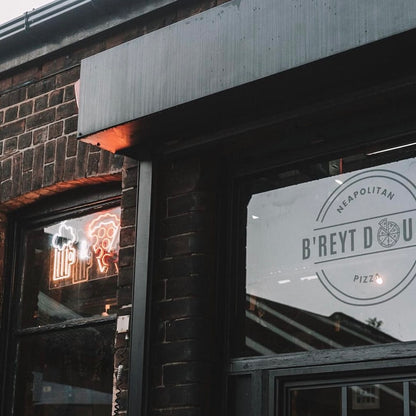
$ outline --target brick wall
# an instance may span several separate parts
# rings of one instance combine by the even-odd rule
[[[2,310],[3,296],[4,296],[3,292],[4,282],[4,273],[3,273],[5,265],[5,250],[6,228],[7,225],[6,220],[6,215],[0,212],[0,324],[1,326]]]
[[[1,211],[15,209],[46,195],[83,184],[97,181],[96,177],[114,174],[120,172],[123,160],[122,158],[76,140],[77,120],[77,108],[74,92],[74,82],[79,79],[79,66],[52,75],[45,75],[39,81],[28,82],[27,86],[12,88],[5,92],[0,92],[0,193]]]
[[[216,191],[215,182],[216,174],[211,165],[198,158],[175,161],[168,163],[161,169],[158,213],[158,250],[160,254],[153,280],[151,356],[152,389],[151,396],[152,415],[189,416],[213,414],[213,374],[215,363],[215,340],[214,327],[215,317],[215,221]]]
[[[117,295],[118,307],[118,315],[131,315],[131,303],[134,266],[135,235],[136,213],[137,179],[138,166],[136,161],[126,157],[122,172],[121,232],[120,237],[119,270]],[[116,334],[114,358],[114,409],[117,409],[119,415],[126,415],[127,411],[128,393],[129,359],[129,339],[127,333]],[[123,370],[118,380],[116,376],[119,365],[123,365]]]
[[[117,314],[130,314],[134,257],[137,167],[137,161],[111,154],[96,147],[79,142],[76,138],[77,110],[73,84],[79,79],[80,61],[84,58],[200,12],[223,2],[222,0],[184,0],[100,36],[86,41],[55,55],[0,76],[0,310],[2,301],[4,274],[4,251],[6,238],[7,214],[37,200],[68,189],[105,181],[122,181],[121,222]],[[153,415],[209,415],[209,402],[212,397],[212,353],[214,278],[213,207],[216,201],[212,185],[205,175],[210,170],[199,158],[168,163],[161,166],[156,225],[157,254],[155,269],[152,305],[150,368],[152,377],[149,381],[150,407]],[[114,394],[120,414],[126,414],[128,370],[114,386]],[[118,334],[115,341],[114,365],[124,364],[129,352],[126,334]]]

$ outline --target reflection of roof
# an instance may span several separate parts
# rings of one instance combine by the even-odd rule
[[[246,312],[246,346],[249,350],[250,355],[257,354],[265,355],[288,352],[305,351],[317,349],[327,349],[398,342],[398,340],[371,326],[363,323],[343,313],[337,312],[328,317],[313,313],[297,308],[285,305],[262,298],[248,296]]]
[[[43,322],[40,318],[38,322],[38,325],[54,322],[59,322],[71,319],[81,318],[81,315],[80,315],[71,309],[60,303],[43,293],[44,292],[39,291],[38,296],[38,306],[40,314],[40,317],[44,316],[48,318],[47,322]]]

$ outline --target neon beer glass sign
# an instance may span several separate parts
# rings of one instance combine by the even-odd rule
[[[64,221],[47,228],[46,230],[50,235],[51,247],[49,281],[50,289],[62,287],[113,276],[118,273],[118,258],[120,223],[120,208],[114,209]]]
[[[53,257],[54,260],[53,265],[53,272],[52,279],[55,281],[68,278],[71,276],[71,266],[76,262],[76,250],[73,245],[75,241],[75,230],[71,227],[66,225],[65,221],[60,224],[58,233],[54,234],[52,241],[52,247],[54,248]]]

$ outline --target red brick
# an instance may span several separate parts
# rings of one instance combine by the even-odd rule
[[[16,196],[21,194],[22,184],[22,157],[21,153],[19,153],[13,156],[13,168],[12,175],[13,179],[12,188],[12,196]]]
[[[54,169],[55,165],[54,163],[50,163],[50,164],[44,166],[43,181],[43,186],[47,186],[53,184],[54,182]]]
[[[57,122],[49,126],[49,132],[48,136],[49,140],[61,136],[63,132],[63,122],[61,121],[59,122]]]
[[[120,247],[125,247],[129,246],[134,245],[135,241],[135,227],[125,227],[127,228],[122,228],[120,234]]]
[[[33,101],[28,101],[21,104],[20,103],[19,110],[19,115],[18,113],[19,118],[25,117],[26,116],[32,114],[33,110]]]
[[[76,161],[76,157],[72,157],[65,160],[64,175],[64,181],[69,181],[74,179],[75,167]]]
[[[48,101],[48,97],[47,95],[43,95],[35,100],[35,112],[39,112],[47,108]]]
[[[54,91],[53,90],[50,94],[49,99],[49,107],[55,106],[62,103],[63,102],[63,98],[64,90],[62,89]]]
[[[5,111],[4,122],[7,123],[16,120],[18,111],[18,106],[14,106],[14,107],[9,108]]]
[[[75,156],[77,152],[77,142],[76,134],[75,134],[68,136],[67,153],[67,157]]]
[[[25,120],[20,120],[15,122],[5,125],[4,124],[0,130],[0,140],[2,140],[6,138],[18,135],[24,132],[25,130]]]
[[[96,175],[98,172],[98,168],[100,157],[101,156],[97,153],[89,153],[88,159],[87,172],[88,176]]]
[[[39,113],[29,117],[27,120],[27,127],[28,129],[32,129],[53,122],[55,119],[55,109],[52,108]]]
[[[69,134],[77,131],[78,116],[75,116],[65,120],[65,124],[64,131],[65,134]]]
[[[2,183],[1,182],[0,189],[0,202],[3,202],[11,198],[12,182],[12,180],[9,180]]]
[[[32,172],[31,171],[27,171],[23,173],[22,180],[22,193],[25,194],[31,191],[32,176]]]
[[[33,132],[33,144],[36,145],[47,141],[48,137],[48,128],[49,127],[45,126]]]
[[[64,97],[64,101],[70,101],[74,99],[75,99],[75,92],[74,87],[75,86],[71,85],[65,88]]]
[[[0,176],[1,182],[2,182],[10,178],[11,177],[12,167],[12,159],[10,158],[6,159],[1,163],[1,169]]]
[[[13,85],[16,86],[20,84],[24,83],[38,79],[40,74],[37,66],[33,67],[23,71],[21,71],[13,75],[12,82]]]
[[[26,92],[27,92],[25,88],[22,88],[17,90],[9,92],[5,94],[0,96],[0,108],[3,108],[11,106],[23,101],[26,99]]]
[[[55,159],[55,153],[56,145],[56,141],[48,141],[45,146],[45,163],[50,163],[54,161]]]
[[[31,170],[33,166],[33,149],[29,149],[25,151],[23,155],[23,171]]]
[[[56,80],[56,86],[57,88],[65,86],[69,84],[77,81],[80,77],[80,67],[76,67],[57,75]]]
[[[32,190],[41,188],[43,181],[43,176],[44,154],[44,145],[40,145],[34,148],[33,173],[32,188]]]
[[[61,137],[57,139],[56,155],[55,162],[55,171],[56,181],[62,181],[64,176],[65,162],[66,148],[66,144],[67,142],[66,137]]]
[[[32,132],[28,132],[23,134],[18,137],[18,150],[23,149],[28,147],[31,146],[32,142]]]
[[[67,118],[75,114],[77,114],[78,110],[75,101],[71,101],[69,102],[61,105],[57,107],[56,119],[58,120],[62,119]]]
[[[55,89],[56,82],[55,77],[51,77],[49,78],[43,79],[37,83],[33,84],[28,87],[28,98],[32,98],[46,93]]]

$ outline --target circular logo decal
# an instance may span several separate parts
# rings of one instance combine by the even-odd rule
[[[313,261],[317,276],[325,288],[335,297],[344,303],[363,306],[379,304],[393,298],[402,292],[414,279],[416,272],[416,187],[405,175],[391,170],[379,168],[360,172],[350,177],[329,195],[318,213],[312,235],[302,240],[302,255],[304,260]]]

